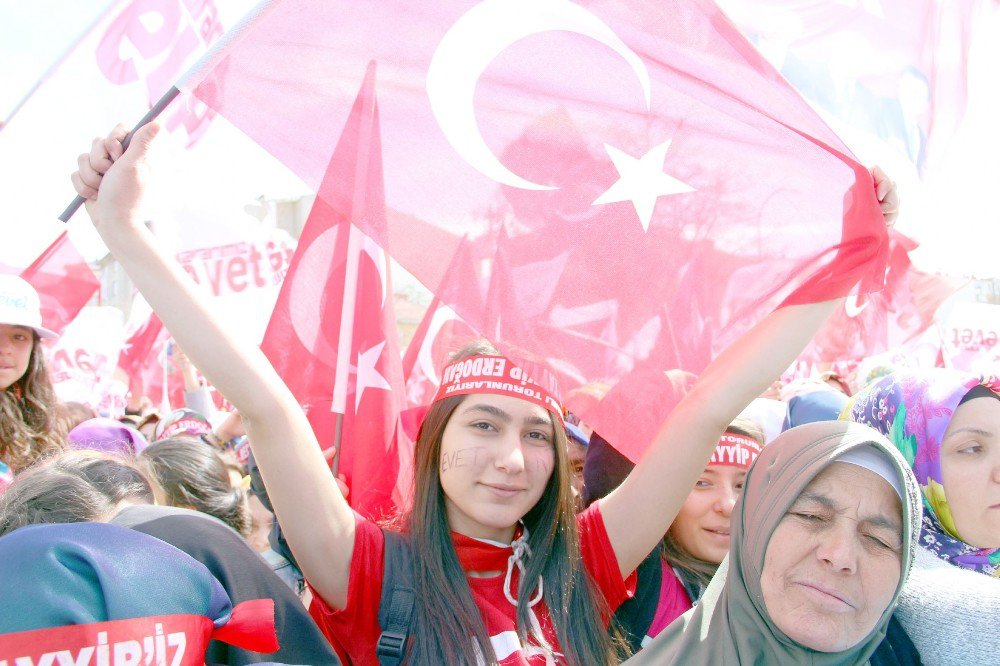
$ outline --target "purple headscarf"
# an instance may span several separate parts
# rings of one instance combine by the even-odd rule
[[[138,431],[118,421],[107,418],[93,418],[81,423],[71,430],[67,437],[67,443],[71,449],[82,450],[88,450],[119,455],[124,454],[133,456],[147,447],[148,443],[144,436]]]
[[[921,489],[925,510],[919,544],[952,564],[995,576],[1000,576],[1000,549],[981,549],[968,544],[958,534],[948,502],[942,474],[940,452],[942,440],[957,407],[970,390],[981,385],[995,392],[1000,392],[1000,378],[936,368],[921,370],[899,371],[881,378],[862,389],[845,410],[844,418],[871,426],[888,437],[911,466]]]

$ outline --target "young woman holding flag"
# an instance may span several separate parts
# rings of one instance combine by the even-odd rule
[[[615,606],[631,593],[634,569],[661,540],[732,419],[793,360],[839,301],[783,307],[773,312],[716,358],[665,422],[640,463],[621,486],[577,518],[573,514],[561,412],[554,396],[526,379],[520,369],[488,348],[473,349],[445,371],[443,386],[424,421],[416,445],[415,505],[404,526],[414,542],[416,615],[409,663],[592,664],[614,663],[620,655],[603,628]],[[139,211],[148,182],[147,151],[159,127],[148,125],[136,133],[127,152],[120,147],[126,129],[119,127],[82,157],[72,179],[103,239],[192,359],[241,413],[270,497],[300,566],[317,597],[315,615],[351,664],[375,664],[383,532],[354,514],[337,487],[302,409],[259,349],[231,335],[231,327],[216,318],[180,267],[159,250]],[[889,220],[895,217],[896,197],[892,182],[877,173],[876,191]]]

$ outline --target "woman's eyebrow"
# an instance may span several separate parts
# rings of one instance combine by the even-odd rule
[[[824,495],[807,490],[803,490],[793,503],[792,506],[793,508],[801,502],[810,502],[818,504],[825,508],[836,511],[837,507],[834,501],[830,498]]]
[[[985,437],[990,438],[994,436],[994,432],[987,431],[980,428],[972,427],[962,427],[948,434],[944,441],[946,441],[959,434],[968,433]]]
[[[897,534],[901,534],[902,527],[900,523],[880,514],[875,516],[865,517],[862,522],[866,523],[874,527],[888,529]]]
[[[839,511],[835,502],[830,498],[824,495],[806,490],[801,493],[792,506],[792,509],[802,501],[815,503],[825,508],[835,512]],[[871,526],[891,530],[897,534],[901,534],[902,527],[900,522],[894,520],[882,514],[875,514],[877,515],[863,517],[860,522],[865,523]]]
[[[493,405],[483,404],[477,404],[471,405],[463,410],[464,413],[471,412],[483,412],[496,417],[507,423],[511,422],[513,419],[511,415],[505,411]]]

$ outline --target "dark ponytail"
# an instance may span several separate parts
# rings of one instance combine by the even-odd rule
[[[196,510],[218,518],[244,536],[249,536],[252,526],[246,491],[240,487],[233,487],[227,468],[211,446],[201,441],[187,438],[169,438],[150,445],[138,455],[137,460],[150,477],[162,490],[167,504]]]

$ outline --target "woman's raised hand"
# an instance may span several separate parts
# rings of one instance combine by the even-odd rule
[[[71,175],[71,180],[77,193],[86,200],[88,213],[96,226],[142,221],[140,211],[148,181],[149,166],[148,155],[150,145],[161,128],[157,123],[151,123],[139,129],[133,136],[126,151],[121,145],[129,130],[119,123],[105,138],[95,138],[89,151],[78,156],[78,170]]]
[[[876,191],[876,195],[881,207],[885,222],[888,227],[892,227],[897,219],[899,210],[899,197],[896,184],[886,173],[880,166],[873,166],[871,170]]]

